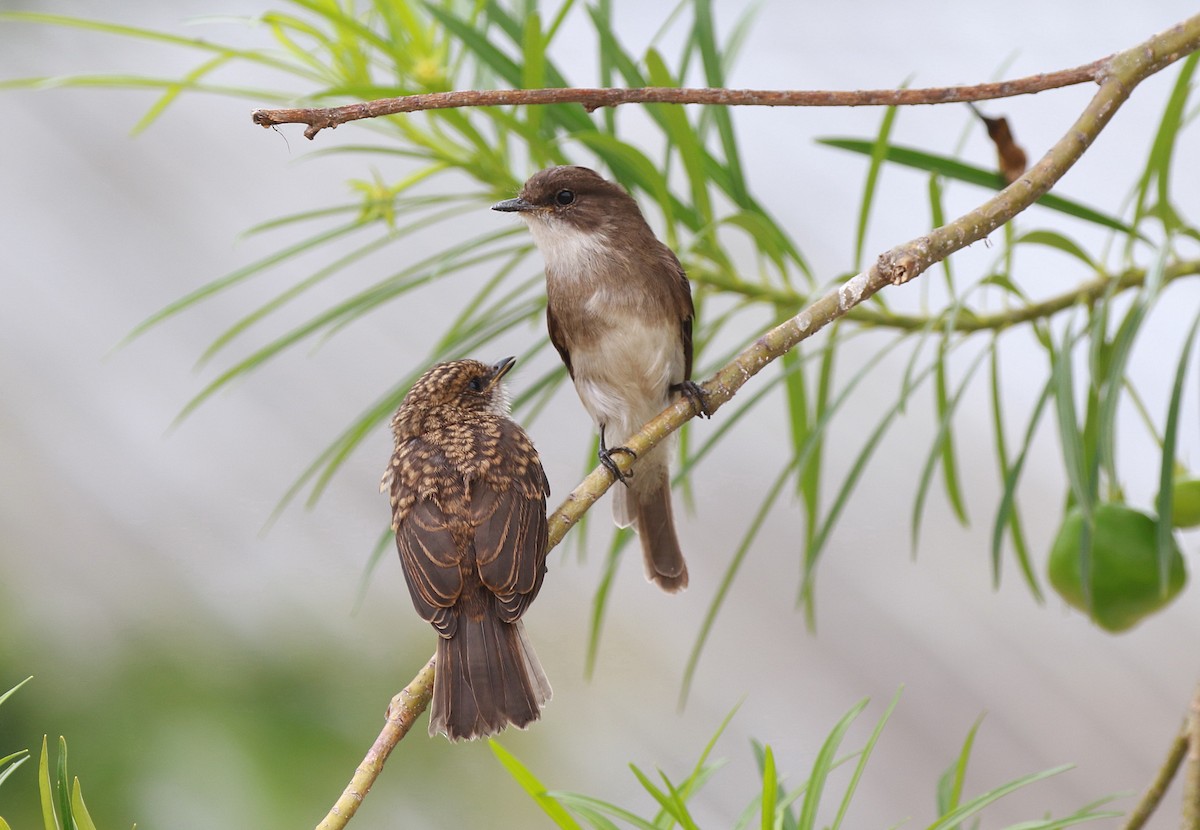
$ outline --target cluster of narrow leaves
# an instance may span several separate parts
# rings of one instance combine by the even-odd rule
[[[44,827],[48,830],[96,830],[96,826],[91,817],[83,800],[79,779],[71,779],[68,772],[66,739],[60,736],[58,756],[53,781],[51,777],[47,738],[43,736],[38,772],[38,780]],[[0,786],[14,772],[31,757],[27,748],[12,753],[0,759]],[[33,678],[27,678],[0,696],[0,706],[20,688]],[[0,816],[0,830],[11,830],[10,825]]]
[[[824,335],[783,357],[776,372],[735,400],[704,433],[683,431],[679,477],[685,488],[691,470],[765,401],[781,402],[790,428],[779,469],[764,472],[765,492],[711,599],[685,672],[685,692],[722,605],[771,512],[794,498],[802,514],[798,599],[813,624],[817,564],[872,457],[919,388],[932,391],[938,425],[914,490],[912,542],[916,546],[929,492],[939,474],[949,505],[964,524],[968,513],[953,436],[959,406],[986,366],[997,470],[1004,489],[993,519],[992,565],[998,581],[1006,539],[1032,594],[1042,597],[1038,563],[1024,534],[1016,495],[1033,438],[1048,411],[1057,417],[1071,499],[1092,531],[1096,504],[1123,499],[1114,449],[1116,416],[1124,399],[1146,410],[1124,369],[1148,313],[1174,280],[1200,273],[1200,259],[1186,259],[1180,246],[1200,239],[1172,198],[1170,168],[1179,137],[1197,113],[1186,109],[1197,57],[1183,61],[1127,210],[1121,216],[1053,194],[1002,232],[993,265],[983,276],[963,277],[944,262],[945,305],[922,315],[898,313],[879,294]],[[386,274],[237,359],[225,357],[247,331],[287,317],[290,303],[319,284],[338,279],[379,249],[401,245],[436,225],[464,226],[463,216],[515,191],[526,172],[552,164],[582,162],[604,169],[632,190],[688,268],[698,306],[697,377],[732,357],[709,344],[724,330],[743,343],[757,334],[747,315],[789,318],[821,289],[794,239],[751,194],[729,109],[650,105],[643,110],[658,133],[638,146],[623,140],[626,109],[587,113],[576,105],[442,110],[358,122],[370,140],[316,151],[403,164],[412,171],[393,182],[378,174],[351,182],[357,198],[342,205],[317,206],[258,225],[249,234],[301,229],[308,235],[179,299],[144,322],[132,337],[250,279],[275,272],[287,287],[222,332],[200,359],[230,361],[185,408],[184,414],[285,350],[333,333],[406,294],[487,268],[492,278],[452,293],[472,298],[453,313],[425,359],[378,397],[302,471],[283,503],[307,491],[311,504],[364,437],[384,423],[420,370],[435,360],[486,352],[486,343],[517,327],[534,327],[544,311],[539,262],[521,228],[461,234],[445,250]],[[572,86],[572,80],[554,59],[556,38],[568,14],[583,15],[594,30],[600,82],[606,86],[675,86],[687,79],[720,88],[748,28],[745,16],[719,41],[710,0],[685,0],[663,25],[683,31],[682,48],[672,59],[659,49],[661,31],[639,55],[625,47],[614,32],[610,0],[586,4],[565,0],[545,14],[534,0],[425,3],[281,0],[279,8],[245,22],[266,32],[271,44],[252,48],[95,21],[28,13],[0,15],[2,21],[76,27],[196,51],[201,61],[184,77],[104,76],[23,79],[4,86],[101,85],[159,90],[160,95],[136,128],[143,129],[186,92],[210,92],[267,104],[325,104],[465,88]],[[873,139],[827,139],[825,146],[869,158],[849,268],[837,280],[861,270],[881,171],[890,164],[926,173],[930,223],[944,224],[946,187],[1002,188],[1006,181],[998,170],[890,141],[898,111],[891,109]],[[892,404],[884,407],[839,480],[831,483],[824,455],[828,428],[864,387],[885,388],[877,370],[900,349],[910,354]],[[1012,414],[1001,399],[1004,332],[1031,330],[1048,356],[1043,386],[1014,446],[1007,435]],[[1027,246],[1052,247],[1068,257],[1080,278],[1077,288],[1054,297],[1031,297],[1014,265],[1016,251]],[[1157,550],[1168,552],[1181,384],[1176,384],[1160,436],[1152,417],[1145,422],[1162,447],[1162,485],[1158,495]],[[595,596],[589,656],[595,655],[611,587],[628,534],[615,535]],[[528,422],[560,387],[566,373],[557,364],[529,382],[514,405]],[[1031,225],[1051,214],[1110,233],[1109,256],[1093,255],[1056,227]],[[219,82],[223,69],[237,62],[270,70],[282,77],[279,89],[246,88]],[[859,335],[880,330],[893,333],[849,375],[838,373],[838,354]],[[1081,353],[1087,404],[1082,425],[1075,407]],[[754,261],[734,260],[730,245],[749,241]],[[301,270],[306,258],[323,254],[328,260],[309,274]],[[1086,576],[1090,553],[1086,533],[1077,553]],[[1190,336],[1177,359],[1182,379]],[[384,532],[372,562],[388,547]],[[547,347],[542,335],[526,354]]]
[[[762,785],[731,826],[739,830],[758,826],[765,830],[837,830],[842,827],[875,745],[900,698],[897,693],[860,749],[842,754],[842,743],[855,720],[870,703],[864,698],[847,712],[829,733],[815,757],[808,777],[790,789],[782,779],[771,746],[752,743]],[[677,826],[689,830],[699,830],[701,825],[689,803],[726,762],[710,758],[717,742],[737,710],[728,715],[702,751],[690,773],[676,782],[660,769],[654,777],[631,763],[632,772],[654,803],[652,818],[591,796],[548,789],[535,774],[493,739],[490,744],[499,761],[560,829],[581,830],[585,826],[599,830],[615,830],[622,825],[643,830],[665,830]],[[964,801],[964,784],[968,762],[979,723],[969,731],[959,755],[940,778],[936,793],[938,816],[925,830],[957,830],[994,802],[1026,786],[1067,771],[1070,766],[1060,766],[1021,777]],[[1112,799],[1105,799],[1086,805],[1070,815],[1058,819],[1045,817],[1011,826],[1010,830],[1053,830],[1121,814],[1099,809]],[[839,767],[853,764],[831,819],[818,813],[823,797],[829,797]]]

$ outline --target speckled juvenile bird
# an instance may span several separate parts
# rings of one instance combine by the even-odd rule
[[[646,577],[670,593],[687,587],[688,573],[673,521],[668,467],[671,442],[663,442],[639,459],[631,475],[622,477],[610,456],[617,452],[633,453],[621,445],[681,393],[695,400],[703,414],[709,414],[700,388],[691,382],[693,305],[689,282],[674,252],[656,238],[633,198],[624,189],[585,167],[567,166],[544,169],[526,181],[518,197],[493,205],[494,210],[516,212],[525,220],[545,261],[549,336],[570,372],[581,401],[600,431],[600,461],[628,486],[614,490],[614,519],[620,527],[634,526],[642,541]]]
[[[412,386],[392,421],[395,451],[380,488],[390,495],[397,546],[411,597],[418,614],[433,625],[439,635],[429,734],[444,733],[452,740],[484,737],[512,725],[523,728],[538,718],[552,691],[520,619],[540,589],[546,570],[548,481],[531,439],[508,415],[508,401],[500,380],[516,362],[511,356],[491,366],[470,359],[434,365]]]

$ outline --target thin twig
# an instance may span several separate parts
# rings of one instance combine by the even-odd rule
[[[1182,815],[1182,830],[1200,830],[1200,684],[1196,692],[1190,704],[1186,730],[1188,748],[1186,765],[1183,772]]]
[[[432,657],[407,686],[391,700],[386,713],[386,722],[384,728],[358,767],[341,795],[324,819],[317,826],[317,830],[342,830],[355,813],[380,773],[387,758],[396,745],[406,734],[427,706],[432,696],[435,662]]]
[[[289,123],[306,123],[305,137],[313,139],[320,130],[356,120],[426,110],[469,107],[511,105],[581,104],[589,113],[599,108],[630,104],[696,104],[722,106],[852,107],[857,106],[903,106],[954,103],[1012,97],[1098,80],[1111,57],[1078,67],[1006,81],[964,86],[911,89],[825,91],[821,90],[767,90],[653,87],[635,89],[579,88],[472,90],[417,94],[325,108],[297,108],[259,109],[252,112],[253,122],[267,128]]]
[[[938,261],[984,237],[1020,213],[1051,188],[1082,155],[1141,81],[1200,47],[1200,14],[1103,62],[1095,74],[1100,83],[1098,91],[1069,130],[1038,163],[1008,187],[962,217],[919,238],[885,252],[871,268],[835,288],[793,318],[763,334],[702,386],[710,412],[729,401],[750,378],[798,344],[890,284],[900,285],[914,279]],[[342,828],[379,773],[388,754],[429,701],[434,669],[432,659],[408,687],[424,690],[401,703],[405,722],[401,729],[390,720],[320,830]],[[556,546],[569,530],[615,481],[610,471],[600,466],[585,478],[550,517],[549,548]],[[683,396],[623,443],[640,457],[698,413],[692,400]],[[633,462],[623,453],[615,461],[623,472],[628,472]]]
[[[1189,742],[1187,729],[1186,725],[1175,738],[1170,746],[1167,757],[1154,779],[1142,796],[1134,810],[1130,813],[1122,830],[1141,830],[1159,805],[1182,762],[1187,751]]]

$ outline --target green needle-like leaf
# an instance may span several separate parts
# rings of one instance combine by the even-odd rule
[[[915,169],[938,173],[946,178],[1001,191],[1006,185],[1002,176],[997,172],[967,164],[955,159],[911,148],[889,145],[885,158],[890,162]],[[1056,211],[1133,236],[1139,236],[1133,228],[1117,219],[1077,202],[1047,193],[1038,199],[1037,204]],[[875,152],[874,142],[859,139],[839,138],[823,138],[816,141],[821,144],[869,156]]]
[[[1173,511],[1176,450],[1184,381],[1194,341],[1200,325],[1200,315],[1197,314],[1188,332],[1178,360],[1164,431],[1157,502],[1158,515],[1156,528],[1157,560],[1160,591],[1164,597],[1168,594],[1171,569],[1171,557],[1175,548],[1173,544]]]
[[[495,756],[514,779],[534,800],[555,823],[557,827],[567,830],[583,830],[580,826],[557,800],[549,795],[545,787],[535,775],[513,755],[505,749],[494,739],[489,739],[488,744]]]
[[[889,139],[898,111],[898,107],[886,107],[876,138],[872,145],[870,160],[860,203],[859,214],[856,227],[853,271],[858,272],[862,271],[862,258],[871,209],[877,189],[879,177],[883,162],[887,158],[889,147]]]
[[[942,462],[944,473],[948,479],[953,478],[946,486],[951,493],[957,493],[957,477],[949,471],[957,469],[952,454],[947,463],[946,449],[951,443],[951,424],[963,394],[988,352],[983,350],[971,363],[961,384],[952,396],[946,397],[944,385],[938,390],[938,429],[922,470],[914,502],[911,524],[911,541],[914,557],[917,549],[926,496],[938,463]],[[956,508],[960,521],[966,523],[965,509],[961,504],[961,493],[950,499],[952,505],[959,504]],[[935,365],[935,376],[944,384],[944,358],[940,358]]]
[[[778,782],[773,752],[768,744],[763,750],[761,808],[761,830],[774,830],[777,803],[778,799]]]
[[[836,754],[846,733],[855,719],[869,703],[869,699],[864,698],[848,711],[839,721],[827,737],[813,762],[812,769],[808,778],[804,801],[799,815],[798,826],[801,830],[814,830],[820,801],[829,774],[836,764]]]

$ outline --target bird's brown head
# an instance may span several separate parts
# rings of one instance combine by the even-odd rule
[[[427,370],[414,384],[405,397],[393,421],[393,428],[398,435],[420,434],[429,428],[429,420],[458,419],[469,417],[470,413],[489,413],[502,416],[507,416],[509,403],[501,379],[516,363],[515,357],[507,357],[491,365],[468,359],[439,363]]]
[[[620,186],[605,179],[591,169],[580,166],[558,166],[539,171],[527,180],[516,198],[503,201],[492,206],[493,210],[518,213],[533,229],[549,225],[601,234],[616,240],[633,225],[647,227],[635,200]]]

